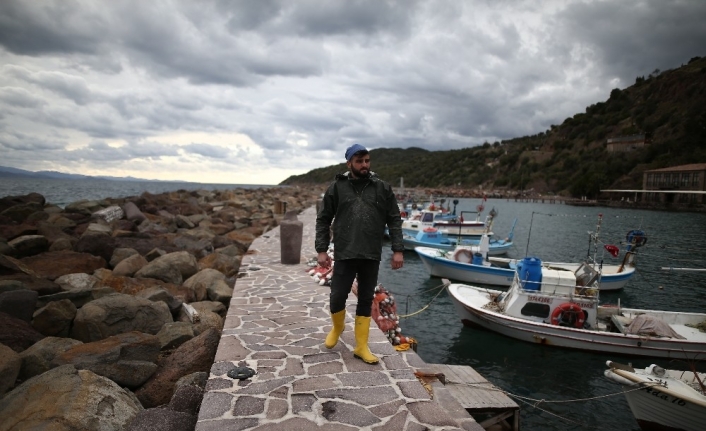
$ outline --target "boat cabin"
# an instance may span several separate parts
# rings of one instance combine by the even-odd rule
[[[566,270],[550,269],[542,266],[540,260],[535,258],[526,258],[518,263],[518,268],[509,291],[498,296],[496,302],[506,315],[532,321],[576,328],[587,328],[597,329],[597,313],[599,300],[597,283],[600,274],[592,267],[587,264],[583,264],[574,272]]]

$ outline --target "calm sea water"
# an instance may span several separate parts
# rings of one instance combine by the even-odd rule
[[[93,200],[108,198],[118,198],[132,196],[138,196],[144,192],[155,194],[179,190],[219,190],[243,188],[277,187],[270,185],[209,184],[205,183],[132,181],[116,181],[95,179],[85,180],[22,179],[16,179],[0,178],[0,197],[22,195],[34,192],[42,194],[47,202],[63,207],[68,204],[82,199]]]
[[[470,365],[497,386],[513,394],[529,398],[526,402],[515,399],[521,408],[521,429],[526,430],[639,430],[626,402],[618,386],[603,377],[606,359],[645,367],[655,362],[664,367],[687,369],[688,365],[664,360],[582,352],[522,342],[480,329],[463,327],[445,290],[434,301],[428,309],[418,315],[400,320],[402,333],[416,338],[419,342],[418,353],[428,363]],[[599,212],[604,215],[600,236],[605,243],[619,245],[631,229],[642,228],[648,236],[647,244],[639,250],[636,275],[622,291],[601,294],[601,303],[618,303],[627,307],[681,311],[706,312],[706,283],[701,272],[665,272],[661,267],[681,267],[706,268],[706,250],[702,242],[706,235],[706,215],[590,207],[576,207],[560,204],[522,203],[492,199],[485,203],[486,212],[494,206],[498,211],[493,230],[497,236],[506,236],[516,217],[515,244],[511,257],[537,256],[544,260],[563,261],[580,261],[588,252],[588,231],[595,231]],[[387,246],[380,274],[380,282],[395,294],[399,313],[408,314],[417,311],[430,302],[438,292],[442,280],[430,277],[415,252],[405,252],[405,267],[399,271],[389,269],[390,250]],[[463,199],[456,210],[474,210],[479,201]],[[603,262],[618,263],[618,259],[607,256]],[[705,357],[698,367],[704,372]]]
[[[686,369],[687,364],[575,351],[525,343],[483,330],[463,327],[445,290],[438,296],[426,311],[401,321],[402,332],[419,340],[418,354],[429,363],[470,365],[496,385],[509,393],[526,398],[525,402],[515,399],[521,407],[521,428],[526,431],[561,430],[639,430],[618,385],[604,378],[605,361],[631,362],[635,367],[645,367],[654,362],[666,367]],[[497,236],[506,236],[516,217],[515,248],[509,255],[513,257],[536,256],[544,260],[577,261],[585,257],[588,250],[588,231],[595,231],[598,214],[603,213],[601,239],[606,243],[619,245],[629,230],[640,228],[647,232],[648,242],[638,253],[637,274],[622,291],[601,294],[601,303],[620,303],[627,307],[700,312],[706,312],[706,282],[698,272],[665,272],[661,267],[706,268],[706,249],[703,244],[706,233],[706,214],[676,213],[591,207],[575,207],[559,204],[523,203],[492,199],[486,202],[486,213],[494,206],[498,212],[493,229]],[[0,182],[0,197],[39,192],[50,202],[62,206],[81,199],[114,198],[139,195],[143,192],[159,193],[177,190],[255,188],[271,186],[220,184],[53,180],[10,180],[3,178]],[[441,279],[431,278],[415,252],[405,252],[405,267],[399,271],[389,270],[390,250],[386,247],[380,274],[380,282],[395,294],[400,314],[412,313],[427,305],[439,291]],[[461,199],[456,211],[475,211],[478,200]],[[617,259],[606,256],[605,263],[617,263]],[[698,363],[699,369],[704,370],[704,363]]]

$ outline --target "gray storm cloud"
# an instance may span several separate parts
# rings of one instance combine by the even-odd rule
[[[155,179],[179,178],[202,182],[273,183],[314,168],[342,162],[341,153],[352,141],[372,148],[417,146],[432,150],[456,149],[541,132],[595,103],[606,100],[613,88],[624,88],[656,69],[672,69],[705,52],[706,28],[700,21],[706,14],[706,1],[631,0],[616,2],[592,1],[454,1],[450,0],[325,2],[309,0],[167,2],[66,0],[33,1],[5,0],[0,5],[0,147],[4,165],[30,170],[51,169],[77,173],[137,176],[146,165]]]

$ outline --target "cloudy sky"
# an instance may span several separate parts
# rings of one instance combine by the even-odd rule
[[[294,174],[342,162],[345,148],[356,141],[370,148],[421,147],[431,150],[456,149],[541,132],[597,102],[606,100],[612,88],[625,88],[656,69],[667,70],[686,64],[691,57],[706,55],[706,0],[523,1],[499,0],[240,0],[109,0],[0,0],[0,165],[30,170],[53,170],[75,173],[236,184],[275,184]]]

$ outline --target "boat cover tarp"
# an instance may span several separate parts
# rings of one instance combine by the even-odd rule
[[[632,322],[627,326],[626,331],[627,334],[643,335],[684,339],[686,338],[677,333],[665,322],[657,317],[644,314],[641,314],[634,318]]]

